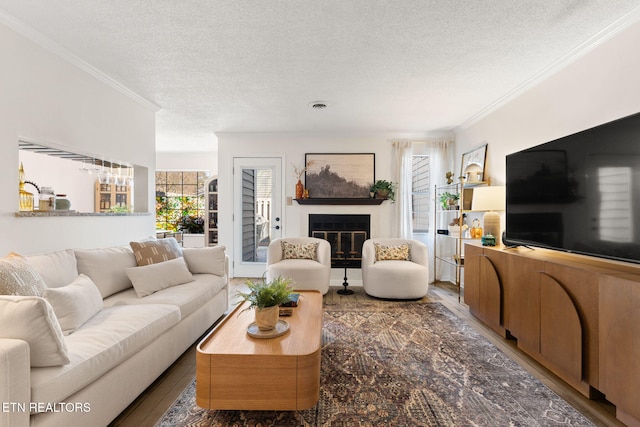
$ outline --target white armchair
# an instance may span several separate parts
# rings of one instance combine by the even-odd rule
[[[267,255],[267,264],[266,279],[269,280],[279,276],[291,278],[294,282],[293,287],[298,290],[319,290],[323,295],[328,292],[330,284],[331,262],[331,248],[329,242],[322,239],[310,237],[287,237],[289,238],[275,239],[269,244]],[[288,257],[294,257],[285,259],[283,247],[283,243],[290,245],[296,245],[317,244],[316,255],[316,259],[306,259],[298,257],[290,252],[288,253]]]
[[[428,265],[428,248],[420,241],[395,238],[377,238],[364,241],[362,259],[362,270],[363,286],[366,293],[375,297],[393,299],[416,299],[424,297],[427,293],[429,284]],[[393,256],[384,256],[384,250],[381,254],[381,259],[377,259],[375,243],[389,248],[398,247],[404,244],[409,244],[409,260],[389,259],[383,258],[393,258]]]

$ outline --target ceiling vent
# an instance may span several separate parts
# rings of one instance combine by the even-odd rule
[[[328,106],[328,104],[326,102],[322,101],[314,101],[310,103],[309,104],[309,105],[312,109],[317,110],[322,110],[327,108]]]

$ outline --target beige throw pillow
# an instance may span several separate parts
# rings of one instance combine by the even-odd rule
[[[103,300],[98,289],[91,279],[84,275],[80,275],[76,279],[66,286],[55,288],[50,288],[45,291],[44,298],[50,303],[59,322],[64,335],[70,334],[100,311],[103,307]]]
[[[304,259],[317,260],[317,251],[318,243],[295,244],[284,241],[281,241],[282,251],[283,252],[282,259]]]
[[[130,268],[126,268],[126,273],[131,281],[138,297],[143,297],[169,287],[193,281],[194,279],[187,267],[184,258],[180,257],[171,260],[155,264]]]
[[[132,284],[126,274],[125,269],[129,267],[135,267],[136,263],[133,252],[129,246],[122,246],[120,247],[113,247],[96,249],[80,250],[75,250],[78,273],[84,274],[90,278],[100,291],[103,298],[107,297],[118,292],[131,288]]]
[[[48,253],[24,256],[28,262],[40,275],[48,288],[65,286],[72,282],[78,275],[76,255],[72,249],[68,249]]]
[[[389,260],[410,260],[410,245],[407,243],[396,246],[388,246],[375,243],[376,261]]]
[[[195,274],[201,273],[212,274],[219,276],[225,276],[225,247],[221,245],[217,246],[204,248],[183,248],[183,256],[190,271]]]
[[[30,346],[30,359],[31,367],[43,367],[64,365],[70,362],[67,352],[67,348],[61,328],[50,304],[43,298],[35,296],[0,296],[0,338],[7,338],[25,340]]]
[[[46,285],[42,278],[23,256],[15,253],[11,253],[6,257],[0,259],[0,295],[35,296],[42,296],[46,289]]]
[[[137,265],[142,266],[154,264],[177,258],[182,256],[182,251],[177,241],[173,238],[164,238],[166,239],[151,240],[147,240],[139,242],[130,242],[130,245],[134,253]]]

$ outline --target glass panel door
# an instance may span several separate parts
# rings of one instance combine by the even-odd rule
[[[268,245],[272,240],[281,237],[282,225],[281,158],[234,158],[234,277],[261,277],[265,271]]]

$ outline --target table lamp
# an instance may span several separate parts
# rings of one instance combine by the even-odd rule
[[[483,235],[492,234],[496,239],[496,243],[499,243],[500,235],[500,214],[496,211],[501,211],[505,210],[506,186],[486,186],[473,188],[472,210],[482,211],[486,211],[483,217]]]

